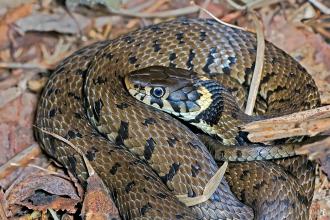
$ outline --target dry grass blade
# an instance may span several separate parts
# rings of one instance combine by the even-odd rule
[[[264,59],[265,41],[261,22],[260,22],[255,13],[256,12],[251,12],[252,18],[254,22],[256,28],[257,40],[257,52],[256,57],[255,66],[252,79],[248,97],[245,113],[249,115],[252,115],[258,91],[261,79],[263,66]]]
[[[192,206],[197,205],[206,201],[211,197],[218,187],[219,186],[224,175],[228,165],[228,164],[227,160],[218,170],[215,174],[209,181],[206,185],[203,192],[203,195],[191,198],[186,195],[176,195],[177,198],[186,205],[188,206]]]
[[[83,159],[87,169],[89,176],[95,175],[94,174],[95,172],[91,165],[87,159],[82,151],[77,147],[69,141],[61,136],[51,132],[49,132],[43,129],[36,126],[33,127],[35,127],[44,133],[45,133],[52,136],[57,139],[65,143],[75,150]]]

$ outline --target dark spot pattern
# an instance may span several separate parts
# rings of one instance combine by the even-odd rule
[[[196,54],[195,54],[193,49],[190,49],[188,59],[186,63],[187,69],[189,70],[193,70],[194,66],[192,62],[195,57]]]
[[[129,123],[124,121],[121,121],[120,127],[118,131],[118,135],[115,140],[115,143],[118,145],[122,145],[124,144],[124,140],[128,138],[128,129]]]
[[[150,203],[149,202],[143,206],[140,210],[141,215],[144,216],[148,210],[150,210],[152,207]]]
[[[141,123],[145,126],[148,126],[156,123],[156,120],[153,118],[147,118],[144,120],[145,121]]]
[[[212,47],[210,50],[210,51],[207,57],[206,63],[202,69],[204,72],[210,74],[210,70],[209,67],[213,62],[214,64],[214,59],[213,54],[216,53],[216,49],[217,51],[216,47]]]
[[[132,57],[128,57],[130,58],[128,59],[130,64],[135,64],[137,60],[138,59],[134,56],[130,56]]]
[[[163,176],[161,176],[161,178],[165,183],[172,180],[175,175],[179,169],[180,165],[179,163],[173,163],[170,168],[169,172]]]
[[[51,109],[48,113],[48,117],[51,118],[55,116],[57,112],[57,108],[55,108]]]
[[[191,172],[193,177],[196,177],[201,170],[201,167],[199,163],[197,162],[195,162],[195,163],[191,165]]]
[[[133,181],[129,182],[125,187],[125,192],[128,193],[130,192],[135,184],[135,182]]]
[[[95,147],[91,147],[86,153],[85,155],[88,160],[90,161],[94,161],[96,154],[98,151]]]
[[[185,33],[181,32],[176,34],[176,38],[179,42],[179,44],[183,44],[184,43],[183,38],[184,40],[184,34]]]
[[[68,92],[68,97],[73,97],[74,99],[79,101],[81,98],[81,97],[73,92]]]
[[[78,131],[74,130],[69,130],[66,136],[64,137],[69,140],[72,139],[78,138],[82,138],[81,132],[80,134]]]
[[[69,168],[72,172],[73,173],[76,175],[76,169],[77,163],[76,158],[72,155],[71,155],[67,156],[67,157],[69,164]]]
[[[146,142],[144,149],[144,157],[147,161],[148,160],[152,157],[153,150],[154,152],[155,145],[156,143],[153,138],[149,138]]]
[[[153,43],[154,52],[157,52],[161,50],[161,46],[159,42],[157,41],[159,40],[155,40]]]
[[[173,137],[169,137],[167,140],[168,143],[170,147],[174,147],[176,143],[178,140],[174,135]]]
[[[112,175],[115,175],[119,167],[120,167],[122,166],[118,163],[116,163],[111,167],[110,172]]]
[[[100,99],[94,102],[93,109],[94,117],[97,122],[99,122],[100,118],[100,114],[102,109],[104,105],[102,100],[100,97]]]
[[[207,36],[205,31],[200,31],[200,36],[199,40],[201,41],[205,41],[206,37]]]
[[[93,84],[96,85],[100,85],[104,84],[109,80],[105,77],[99,76],[95,79],[93,79]]]
[[[122,110],[128,108],[129,106],[127,103],[123,102],[124,103],[116,104],[117,108],[121,109]]]

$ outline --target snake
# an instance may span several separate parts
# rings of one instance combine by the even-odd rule
[[[314,108],[320,105],[319,93],[313,79],[298,62],[270,42],[266,42],[263,71],[253,116],[246,117],[241,112],[245,105],[256,60],[257,41],[256,34],[220,23],[212,19],[179,18],[139,29],[114,39],[94,43],[75,52],[60,63],[52,73],[41,94],[36,113],[36,138],[45,152],[75,175],[85,187],[89,175],[86,165],[86,159],[103,181],[119,211],[121,219],[307,219],[314,188],[314,164],[305,157],[289,154],[284,158],[271,158],[274,151],[270,150],[264,160],[252,155],[252,159],[245,159],[244,149],[263,149],[262,145],[246,144],[246,135],[237,127],[241,124],[263,115],[284,114]],[[223,145],[228,148],[217,152],[224,157],[228,149],[234,149],[235,154],[218,186],[206,201],[190,206],[181,201],[178,195],[193,199],[203,195],[204,189],[223,163],[208,150],[210,143],[214,148]],[[177,88],[171,92],[155,89],[152,82],[145,90],[149,98],[134,94],[142,89],[132,84],[134,75],[147,75],[146,80],[161,79],[163,74],[170,72],[181,77],[167,83],[166,88]],[[190,75],[197,79],[200,86],[189,86],[182,90],[176,85],[186,85]],[[160,97],[164,91],[173,101],[180,96],[184,97],[184,102],[171,102]],[[287,140],[280,140],[273,145],[285,146]],[[57,138],[52,133],[65,138],[71,145]],[[221,95],[213,96],[216,89]],[[151,97],[151,87],[155,96]]]

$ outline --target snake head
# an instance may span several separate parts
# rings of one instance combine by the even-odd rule
[[[125,84],[130,94],[137,99],[146,104],[162,110],[171,114],[178,116],[184,120],[188,120],[196,116],[204,109],[203,106],[206,98],[201,90],[201,87],[196,82],[196,73],[182,69],[157,66],[152,66],[132,72],[125,77]]]

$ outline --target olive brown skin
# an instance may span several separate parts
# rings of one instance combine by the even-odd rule
[[[295,157],[274,161],[253,161],[246,163],[231,163],[226,175],[215,192],[208,201],[192,207],[187,207],[177,199],[176,195],[185,195],[192,197],[201,196],[205,186],[218,169],[218,166],[202,141],[187,126],[165,113],[139,102],[129,94],[124,85],[124,77],[133,71],[151,66],[160,66],[187,69],[221,82],[226,87],[232,91],[240,107],[244,106],[256,55],[256,39],[254,34],[229,27],[211,20],[193,19],[182,18],[137,30],[117,39],[97,43],[84,48],[62,61],[51,76],[41,96],[37,111],[36,120],[37,127],[64,137],[77,147],[86,157],[109,189],[123,219],[307,219],[313,188],[313,166],[309,164],[305,158]],[[292,112],[316,107],[320,103],[318,91],[313,80],[303,67],[285,53],[267,42],[265,53],[263,75],[257,100],[256,113],[260,114],[281,111]],[[71,171],[84,183],[88,175],[82,158],[72,147],[37,129],[36,135],[44,150]],[[226,134],[237,129],[228,124],[224,124],[223,138],[226,139]],[[254,210],[241,202],[241,200],[252,206]],[[230,190],[227,180],[236,196]]]

